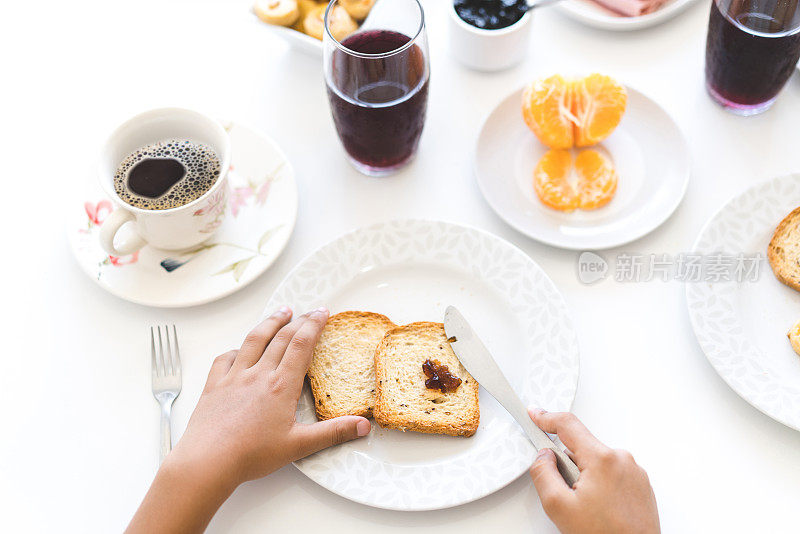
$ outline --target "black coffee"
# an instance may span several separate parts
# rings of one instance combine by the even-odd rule
[[[133,152],[121,162],[116,172],[114,182],[115,190],[122,200],[133,206],[150,210],[163,210],[182,206],[195,200],[207,192],[216,182],[220,174],[220,161],[213,149],[204,145],[187,140],[178,140],[174,139],[148,145]]]

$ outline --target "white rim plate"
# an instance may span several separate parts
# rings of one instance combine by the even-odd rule
[[[558,3],[555,7],[565,15],[589,26],[614,31],[629,31],[647,28],[664,22],[674,17],[697,0],[672,0],[655,12],[636,17],[626,17],[615,14],[611,11],[589,0],[570,0]]]
[[[704,353],[719,375],[745,400],[770,417],[792,428],[800,430],[800,358],[792,349],[785,333],[800,319],[800,293],[782,284],[775,278],[767,261],[763,259],[759,264],[759,275],[756,281],[736,281],[687,283],[686,292],[688,311],[695,334]],[[760,253],[766,259],[767,246],[778,223],[800,204],[800,173],[778,178],[756,185],[729,201],[707,223],[700,233],[693,248],[694,253],[707,256],[719,253],[728,255]]]
[[[260,25],[265,26],[282,38],[292,47],[314,57],[323,57],[323,42],[305,33],[292,28],[269,24],[260,20],[254,13],[254,20]],[[389,22],[397,22],[399,15],[396,11],[396,7],[391,3],[376,3],[370,10],[366,18],[359,25],[359,30],[364,30],[370,28],[381,28],[386,27]]]
[[[598,210],[566,213],[548,208],[540,202],[533,188],[533,171],[538,161],[548,150],[526,126],[521,114],[522,88],[506,97],[490,114],[481,128],[475,150],[475,171],[481,192],[494,211],[511,226],[531,238],[556,247],[575,250],[602,249],[618,246],[642,237],[662,224],[676,209],[683,197],[688,183],[690,168],[689,154],[686,142],[676,123],[658,104],[638,91],[628,87],[627,107],[621,123],[611,135],[599,145],[600,149],[611,156],[619,176],[618,190],[610,203]]]
[[[386,314],[397,324],[426,320],[441,322],[448,303],[457,306],[474,326],[525,403],[555,410],[570,410],[577,386],[579,363],[577,337],[563,297],[540,267],[519,249],[490,233],[450,223],[418,220],[405,220],[377,224],[351,232],[318,249],[290,272],[269,301],[265,314],[286,303],[299,313],[324,304],[334,313],[346,310],[372,311]],[[376,507],[397,510],[428,510],[455,506],[483,497],[507,485],[528,469],[534,457],[534,448],[511,418],[482,388],[480,394],[481,421],[477,433],[469,439],[382,429],[375,424],[368,437],[328,449],[294,463],[298,468],[316,483],[348,499]],[[305,385],[296,414],[300,422],[316,422],[311,393]]]
[[[68,236],[72,251],[84,272],[104,289],[125,300],[154,307],[183,307],[203,304],[226,296],[240,289],[258,277],[275,261],[285,247],[294,228],[297,211],[297,193],[293,168],[279,147],[263,134],[237,123],[223,122],[231,138],[232,154],[226,217],[211,239],[201,247],[180,253],[155,249],[147,246],[134,255],[119,258],[107,255],[100,246],[98,237],[100,226],[109,213],[115,208],[93,176],[82,197],[75,202],[68,223]]]
[[[269,24],[262,21],[256,17],[256,19],[260,25],[267,26],[269,30],[274,32],[287,42],[290,46],[311,56],[322,58],[323,52],[322,41],[308,35],[300,31],[291,28]]]

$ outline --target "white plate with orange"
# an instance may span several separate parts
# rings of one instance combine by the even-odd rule
[[[611,189],[609,197],[589,204],[593,209],[558,210],[545,204],[534,186],[534,173],[550,149],[542,143],[526,124],[522,112],[523,89],[519,89],[504,99],[486,119],[479,134],[475,154],[475,171],[482,194],[496,213],[514,228],[534,239],[555,247],[576,250],[594,250],[611,248],[630,242],[647,234],[659,226],[674,212],[686,191],[690,170],[689,152],[685,139],[673,119],[655,102],[635,89],[626,86],[627,100],[621,120],[611,134],[593,146],[568,149],[572,161],[590,165],[603,162],[610,165],[616,175],[616,184]],[[567,188],[577,192],[581,184],[577,177],[580,170],[573,167],[567,178]],[[580,154],[590,150],[596,154]]]

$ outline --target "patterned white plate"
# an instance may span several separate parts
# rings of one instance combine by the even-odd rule
[[[73,253],[84,272],[110,293],[136,303],[159,307],[182,307],[203,304],[223,297],[245,286],[259,276],[275,261],[286,245],[294,227],[297,210],[297,191],[292,167],[279,147],[263,134],[237,123],[223,123],[230,136],[232,146],[227,215],[211,239],[199,247],[180,253],[146,247],[131,256],[123,257],[108,256],[100,245],[98,238],[100,226],[114,207],[93,176],[81,198],[76,200],[68,226],[68,235]]]
[[[347,234],[320,248],[291,271],[267,304],[266,314],[284,303],[299,311],[326,304],[332,311],[361,310],[384,313],[398,324],[424,320],[441,322],[448,303],[457,306],[476,329],[525,403],[553,410],[569,410],[576,391],[579,367],[577,338],[565,302],[551,280],[533,260],[511,244],[489,233],[450,223],[415,220],[404,220],[373,225]],[[428,510],[460,505],[494,492],[514,480],[530,466],[535,450],[514,421],[483,389],[480,393],[481,422],[477,433],[469,439],[381,429],[375,423],[368,437],[332,448],[295,463],[299,469],[317,483],[348,499],[377,507],[398,510]],[[298,407],[298,421],[315,422],[312,396],[306,386]]]
[[[694,246],[694,253],[706,255],[760,254],[758,276],[739,281],[735,278],[729,281],[688,283],[686,289],[688,310],[697,339],[710,362],[725,381],[743,398],[762,412],[792,428],[800,430],[800,357],[792,350],[786,335],[790,327],[800,319],[800,294],[779,282],[774,276],[766,259],[767,246],[778,223],[792,210],[800,205],[800,173],[778,178],[756,185],[728,202],[703,228]]]

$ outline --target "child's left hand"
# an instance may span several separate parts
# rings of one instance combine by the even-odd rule
[[[261,323],[249,333],[240,349],[223,354],[214,360],[204,389],[183,436],[161,466],[151,487],[129,526],[127,532],[202,532],[216,511],[240,483],[262,477],[293,461],[330,446],[364,436],[369,433],[371,426],[366,418],[355,416],[346,416],[310,424],[296,423],[295,412],[306,372],[312,358],[314,348],[328,318],[328,310],[320,308],[291,321],[292,311],[284,307]]]
[[[290,323],[291,310],[283,307],[251,331],[240,348],[217,357],[212,366],[204,389],[184,434],[167,461],[191,464],[199,469],[218,468],[235,484],[262,477],[293,461],[330,446],[366,435],[370,430],[370,422],[363,417],[347,416],[307,425],[295,422],[295,412],[306,372],[312,358],[313,349],[328,318],[328,310],[321,308],[305,314]]]

